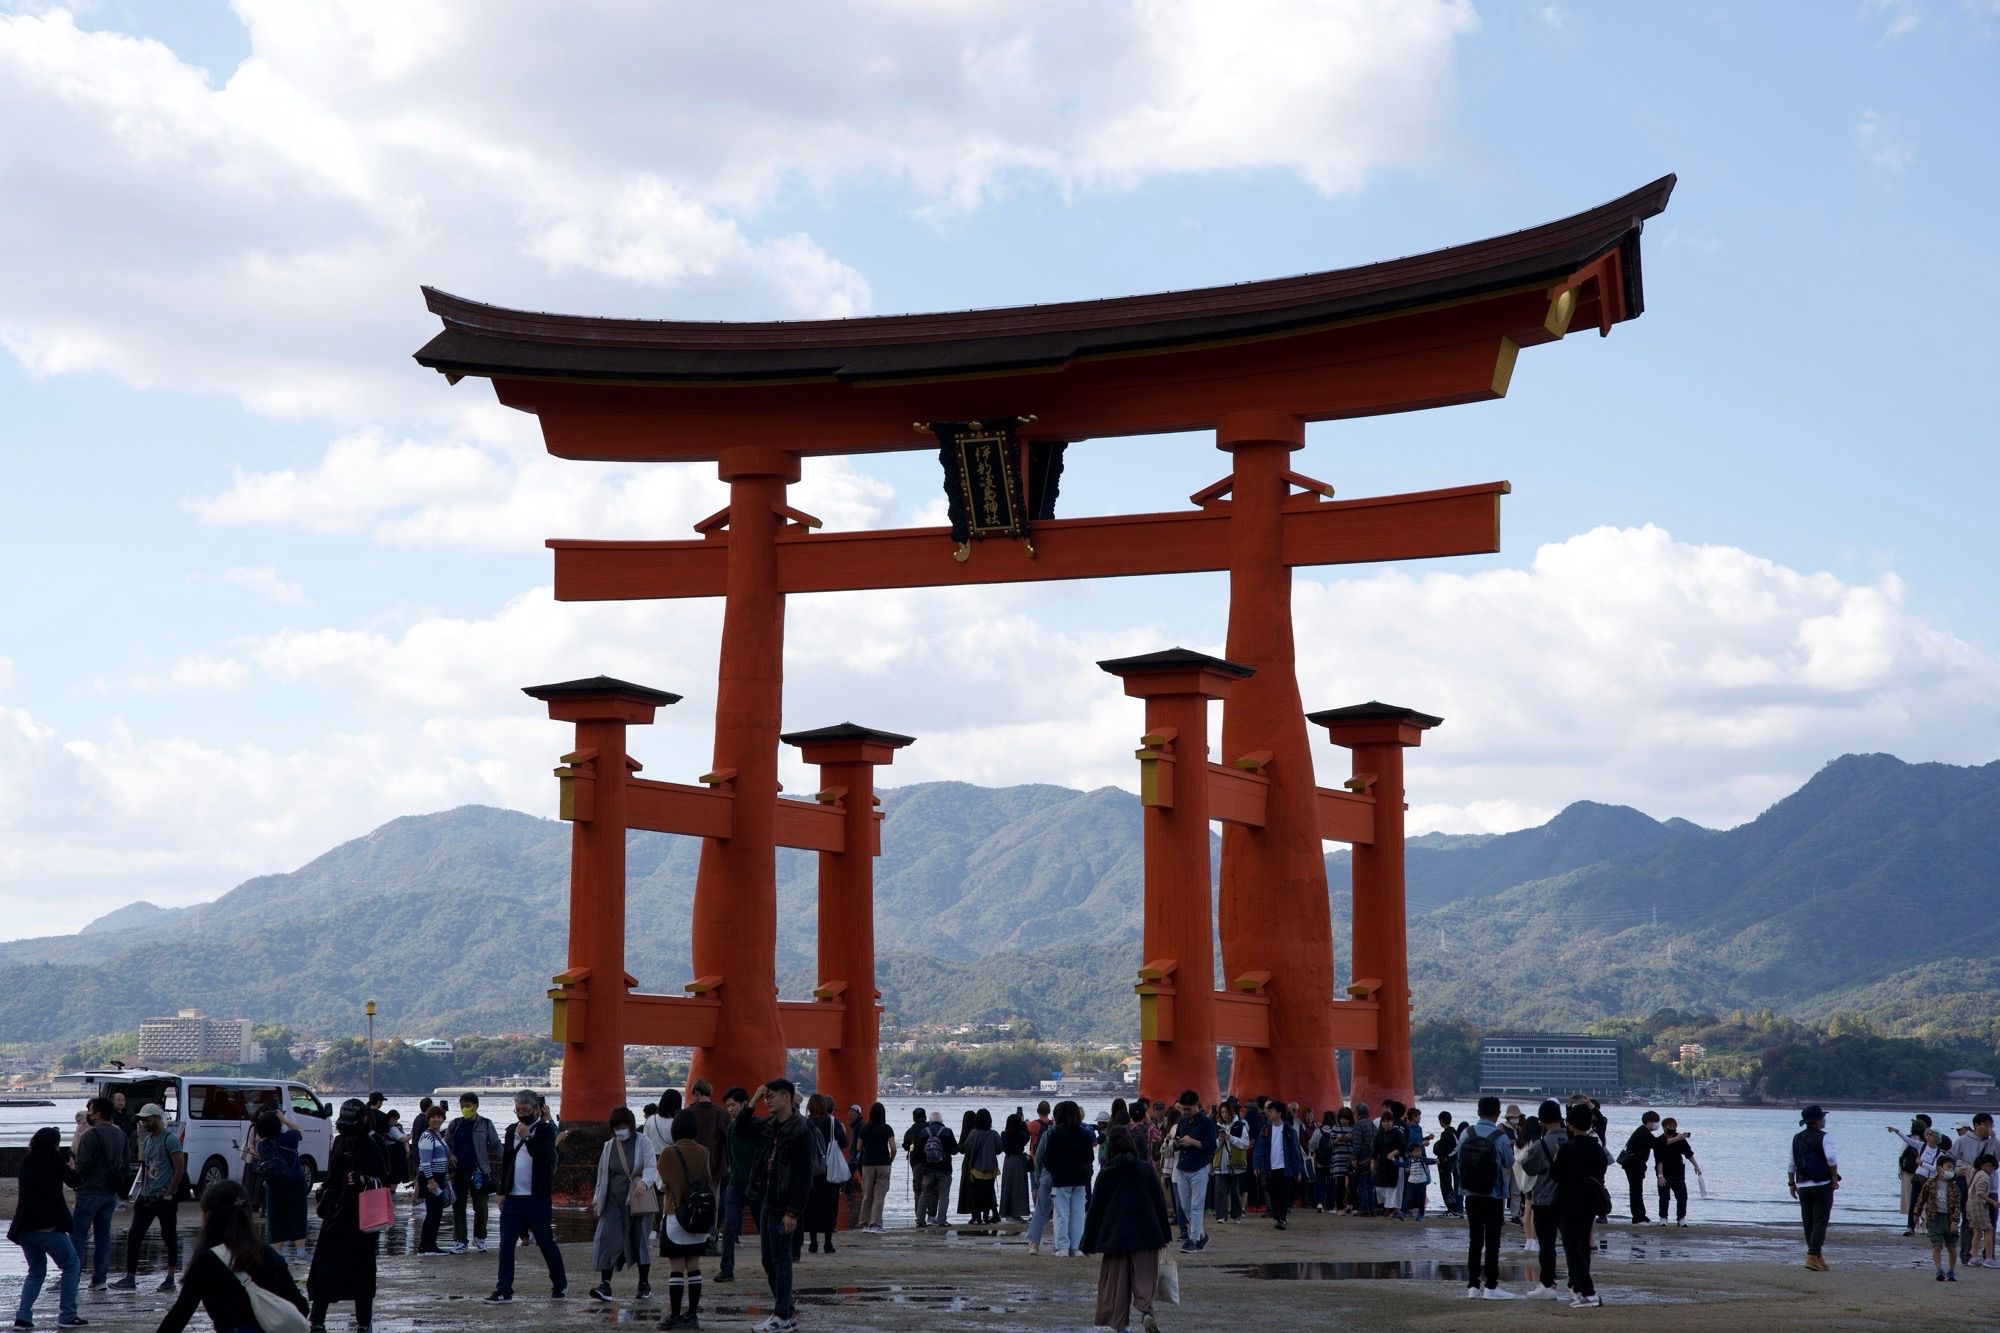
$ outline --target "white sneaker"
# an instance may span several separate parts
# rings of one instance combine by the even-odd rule
[[[1537,1299],[1554,1301],[1564,1299],[1555,1287],[1537,1285],[1525,1294],[1527,1299]]]
[[[1485,1289],[1483,1298],[1489,1300],[1516,1300],[1520,1298],[1517,1294],[1503,1287]]]
[[[482,1239],[475,1239],[473,1243],[475,1249],[479,1252],[483,1253],[487,1251],[487,1242]]]
[[[1468,1299],[1479,1299],[1483,1296],[1483,1291],[1481,1287],[1477,1285],[1473,1285],[1468,1287],[1466,1295]]]

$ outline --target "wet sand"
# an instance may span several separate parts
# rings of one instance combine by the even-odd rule
[[[1827,1274],[1805,1270],[1797,1233],[1758,1227],[1600,1227],[1593,1269],[1606,1308],[1584,1311],[1545,1301],[1486,1302],[1467,1308],[1464,1223],[1436,1217],[1420,1224],[1330,1218],[1307,1212],[1281,1233],[1260,1217],[1218,1228],[1204,1254],[1179,1257],[1183,1303],[1156,1311],[1165,1329],[1370,1328],[1456,1329],[1473,1323],[1521,1327],[1557,1320],[1610,1322],[1620,1329],[1894,1329],[1995,1326],[2000,1270],[1968,1270],[1956,1284],[1936,1284],[1922,1240],[1874,1230],[1829,1236]],[[802,1329],[1031,1331],[1088,1329],[1093,1308],[1097,1261],[1028,1256],[1017,1226],[841,1236],[836,1255],[805,1254],[796,1271]],[[540,1256],[532,1247],[521,1252],[512,1307],[480,1305],[494,1283],[493,1253],[422,1259],[408,1253],[407,1225],[385,1243],[375,1327],[383,1333],[411,1330],[588,1328],[610,1323],[654,1325],[665,1312],[663,1296],[643,1305],[633,1303],[634,1273],[616,1277],[617,1305],[591,1303],[586,1220],[569,1217],[561,1227],[572,1286],[568,1300],[552,1302]],[[733,1284],[714,1283],[715,1259],[706,1261],[705,1328],[746,1328],[771,1311],[752,1237]],[[81,1312],[98,1328],[151,1329],[170,1301],[148,1290],[160,1260],[156,1241],[142,1267],[140,1293],[85,1293]],[[1519,1292],[1532,1281],[1533,1259],[1515,1234],[1502,1256],[1503,1284]],[[19,1253],[15,1251],[0,1284],[0,1298],[11,1302],[19,1286]],[[38,1323],[53,1325],[55,1297],[48,1291],[37,1306]],[[352,1328],[351,1307],[336,1307],[330,1329]],[[11,1188],[4,1188],[0,1205],[11,1212]]]

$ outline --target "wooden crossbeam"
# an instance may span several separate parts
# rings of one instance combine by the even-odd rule
[[[1212,762],[1208,764],[1208,817],[1213,820],[1250,827],[1264,827],[1271,779],[1262,774]]]
[[[714,1045],[722,1000],[714,994],[680,996],[633,992],[624,997],[624,1033],[628,1044],[705,1047]],[[778,1006],[785,1046],[794,1049],[837,1049],[841,1043],[841,1022],[847,1000],[841,996],[811,1001],[780,1001]],[[553,1039],[566,1042],[571,1032],[587,1031],[585,1018],[590,1000],[584,995],[551,990]]]
[[[778,590],[785,593],[948,586],[1217,571],[1228,568],[1230,502],[1192,511],[1052,520],[1034,525],[1034,554],[1021,541],[980,541],[962,564],[951,557],[954,545],[946,528],[820,533],[789,527],[775,534]],[[1498,482],[1429,492],[1338,501],[1295,497],[1283,517],[1282,554],[1287,565],[1299,567],[1491,553],[1499,550],[1499,502],[1509,484]],[[554,538],[556,597],[572,601],[721,597],[732,534],[712,533],[704,539],[679,541],[585,541]]]
[[[736,794],[725,787],[704,787],[633,778],[627,781],[627,827],[697,837],[727,838],[732,836]],[[815,851],[840,852],[845,850],[844,811],[842,805],[780,798],[776,806],[776,846]],[[573,818],[577,802],[565,801],[564,818]],[[879,826],[870,855],[879,855]]]
[[[1344,790],[1317,788],[1316,795],[1320,839],[1356,844],[1372,844],[1374,840],[1374,797]]]

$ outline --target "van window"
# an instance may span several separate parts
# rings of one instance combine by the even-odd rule
[[[189,1119],[193,1121],[227,1121],[240,1122],[252,1119],[260,1102],[266,1099],[276,1099],[280,1093],[277,1088],[245,1087],[191,1082],[187,1085],[189,1108]]]
[[[126,1113],[134,1118],[148,1102],[160,1105],[169,1124],[177,1122],[181,1119],[181,1112],[178,1080],[141,1079],[122,1082],[108,1080],[101,1083],[101,1094],[108,1097],[118,1092],[126,1094]]]
[[[313,1093],[301,1085],[289,1085],[295,1115],[320,1116],[325,1112],[323,1106]]]

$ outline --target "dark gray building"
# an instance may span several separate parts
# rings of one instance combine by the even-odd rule
[[[1482,1037],[1479,1049],[1481,1093],[1560,1095],[1579,1092],[1601,1097],[1618,1093],[1623,1089],[1617,1040],[1567,1034],[1526,1034]]]

